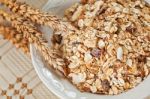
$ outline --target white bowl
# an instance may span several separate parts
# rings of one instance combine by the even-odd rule
[[[47,87],[47,88],[60,98],[63,99],[142,99],[150,95],[150,76],[147,78],[140,84],[136,87],[128,91],[118,95],[113,96],[107,95],[94,94],[81,92],[74,87],[70,82],[61,75],[58,75],[58,73],[56,73],[56,71],[51,68],[48,68],[42,58],[38,52],[35,48],[34,45],[30,45],[30,48],[33,65],[39,77],[42,81]],[[51,11],[53,11],[57,14],[61,16],[63,15],[63,11],[71,5],[72,3],[80,1],[78,0],[68,0],[64,2],[66,3],[61,4],[61,6],[54,9],[51,9]],[[48,38],[53,31],[46,27],[42,27],[42,31],[47,35]],[[149,3],[149,0],[148,1]]]

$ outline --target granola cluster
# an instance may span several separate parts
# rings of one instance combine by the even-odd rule
[[[123,92],[134,87],[138,84],[148,76],[150,72],[150,6],[143,0],[100,0],[96,1],[92,0],[82,0],[82,2],[74,4],[73,6],[66,10],[64,20],[70,21],[72,25],[79,29],[78,32],[71,31],[62,37],[58,35],[60,33],[55,33],[54,37],[56,42],[54,45],[54,48],[63,50],[63,57],[66,62],[66,66],[65,70],[67,76],[72,82],[80,91],[87,92],[115,95]]]

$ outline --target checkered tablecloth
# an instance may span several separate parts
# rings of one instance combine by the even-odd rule
[[[37,75],[33,67],[29,56],[25,55],[22,51],[17,49],[9,42],[5,40],[4,41],[0,35],[0,99],[58,99],[55,95],[50,92],[40,80]],[[46,1],[47,0],[24,0],[25,1],[31,5],[35,7],[40,8],[43,6]]]

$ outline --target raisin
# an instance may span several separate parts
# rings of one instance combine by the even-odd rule
[[[134,27],[130,26],[126,28],[126,31],[130,33],[134,33],[137,29]]]
[[[91,52],[91,55],[95,57],[99,58],[101,54],[101,50],[97,49],[93,49]]]
[[[54,35],[53,37],[53,41],[59,44],[61,44],[62,38],[62,36],[60,35]]]
[[[109,91],[110,87],[110,84],[108,80],[106,79],[104,80],[103,80],[101,84],[102,84],[102,86],[105,91]]]

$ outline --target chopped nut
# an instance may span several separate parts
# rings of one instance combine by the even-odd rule
[[[118,60],[122,60],[123,58],[123,51],[122,47],[119,47],[117,50],[117,58]]]
[[[111,33],[115,33],[118,29],[117,26],[113,26],[111,27],[109,32]]]
[[[120,86],[124,86],[125,82],[122,78],[118,78],[118,83]]]
[[[78,22],[78,26],[81,28],[85,27],[84,26],[84,22],[83,19],[80,19]]]
[[[118,94],[118,90],[117,87],[113,86],[112,87],[113,94],[116,94],[114,95]]]
[[[69,59],[72,61],[69,65],[69,68],[77,68],[75,67],[79,66],[80,62],[79,63],[79,58],[77,56],[73,56]]]
[[[90,88],[92,92],[92,93],[96,93],[97,91],[97,90],[96,86],[91,86]]]
[[[92,84],[94,80],[95,79],[91,79],[86,81],[88,84]]]
[[[112,22],[105,22],[104,25],[105,26],[104,29],[105,31],[109,32],[112,26]]]
[[[76,84],[78,84],[85,81],[86,77],[86,74],[84,73],[79,73],[77,74],[71,74],[68,76],[72,77],[73,82]]]
[[[132,65],[132,59],[127,59],[126,64],[131,67]]]
[[[98,46],[100,49],[105,47],[105,42],[103,40],[99,40],[98,45]]]
[[[93,19],[88,19],[88,18],[84,20],[85,27],[86,25],[87,27],[92,25]]]
[[[85,52],[84,59],[85,62],[90,62],[92,58],[91,54],[88,52],[86,54]]]
[[[100,79],[96,79],[95,84],[95,86],[99,89],[101,89],[102,88]]]

